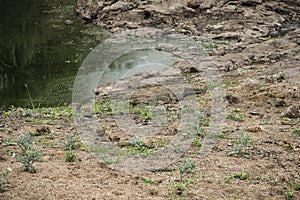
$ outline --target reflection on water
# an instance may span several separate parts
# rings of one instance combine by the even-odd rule
[[[74,14],[72,10],[77,0],[0,0],[0,107],[13,105],[18,106],[31,106],[28,93],[30,93],[34,103],[37,106],[59,105],[67,102],[71,102],[71,91],[73,82],[81,63],[90,50],[105,38],[107,34],[97,28],[90,25],[83,25],[79,19]],[[28,90],[24,85],[28,84]]]

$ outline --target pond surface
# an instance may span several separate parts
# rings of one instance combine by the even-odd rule
[[[110,35],[106,32],[89,24],[83,24],[81,20],[74,14],[74,7],[77,0],[0,0],[0,107],[5,108],[12,106],[32,107],[32,103],[35,107],[42,106],[56,106],[71,102],[72,92],[72,86],[79,68],[82,62],[91,50],[102,41]]]

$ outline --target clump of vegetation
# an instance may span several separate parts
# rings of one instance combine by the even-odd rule
[[[19,139],[18,139],[15,141],[20,148],[21,149],[21,153],[16,157],[16,161],[22,163],[23,165],[23,170],[32,173],[36,173],[36,170],[34,166],[34,163],[39,160],[41,156],[40,152],[38,152],[32,144],[33,140],[33,138],[28,134],[22,134]]]
[[[234,150],[235,151],[230,152],[229,155],[239,155],[241,156],[245,154],[244,150],[246,146],[247,147],[251,145],[250,144],[252,141],[251,136],[247,133],[242,133],[238,135],[235,141]]]
[[[148,184],[154,184],[154,181],[150,179],[143,178],[143,183]]]
[[[130,112],[134,114],[138,114],[140,115],[142,119],[147,120],[151,120],[152,118],[152,113],[149,108],[148,109],[146,105],[141,105],[143,104],[139,105],[138,107],[132,107],[130,110]]]
[[[181,194],[182,196],[182,192],[183,193],[185,189],[185,185],[182,183],[178,183],[174,185],[173,188],[175,192],[175,194],[180,196]]]
[[[125,154],[135,154],[144,155],[148,155],[152,153],[153,153],[153,149],[145,143],[145,141],[141,138],[137,136],[133,136],[128,142],[119,142],[118,145],[119,147],[124,148],[126,147]]]
[[[2,177],[0,179],[0,192],[3,192],[7,190],[6,186],[8,183],[8,177],[7,179],[8,174],[12,171],[11,170],[10,168],[6,168],[2,173]]]
[[[69,150],[65,152],[65,162],[74,162],[77,156],[76,153],[75,153],[71,150]]]
[[[196,164],[194,160],[190,158],[186,158],[188,159],[183,160],[178,166],[180,178],[180,182],[183,182],[184,178],[187,174],[191,174],[196,172],[194,171],[196,166]]]
[[[227,118],[228,119],[235,121],[241,122],[244,121],[244,114],[242,113],[232,113],[228,115]]]
[[[300,136],[300,129],[293,129],[292,132],[294,134],[299,134]]]
[[[239,172],[241,173],[236,173],[226,178],[225,179],[225,183],[227,183],[232,179],[236,179],[245,180],[249,178],[250,176],[250,174],[249,173]]]
[[[31,149],[25,151],[24,154],[18,156],[17,158],[17,162],[21,162],[23,165],[23,170],[32,173],[36,173],[36,169],[33,164],[41,158],[40,153],[32,147]]]
[[[92,107],[91,113],[95,114],[99,114],[103,112],[107,114],[112,115],[113,113],[112,107],[111,104],[111,99],[109,98],[105,98],[107,99],[95,100],[94,99],[93,105],[93,109]]]
[[[199,138],[197,137],[196,139],[195,137],[192,143],[192,145],[198,147],[202,147],[203,145]]]
[[[299,191],[300,191],[300,183],[298,183],[294,185],[294,190]]]
[[[18,145],[22,152],[24,152],[29,149],[31,148],[33,140],[33,136],[32,138],[29,134],[23,134],[18,138],[20,139],[15,140],[16,144]]]
[[[63,144],[64,142],[66,146],[65,146],[64,150],[67,151],[77,149],[82,147],[82,143],[80,139],[81,138],[75,137],[75,135],[73,134],[68,134],[66,139],[63,140]]]
[[[288,200],[295,198],[294,197],[294,196],[293,192],[289,190],[290,191],[286,191],[284,194],[285,199]]]

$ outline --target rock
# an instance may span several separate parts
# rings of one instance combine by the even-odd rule
[[[253,132],[260,132],[264,130],[259,126],[252,126],[247,128],[246,127],[246,131]]]
[[[277,100],[272,104],[276,107],[282,107],[286,106],[286,102],[282,99],[278,98],[279,99],[275,99]]]
[[[250,111],[249,114],[256,116],[262,116],[264,115],[256,111]]]
[[[36,132],[41,133],[50,133],[50,131],[49,127],[43,126],[41,126],[37,128],[36,131]]]
[[[74,23],[73,21],[68,19],[67,21],[66,19],[64,23],[67,25],[70,25]]]
[[[200,6],[201,9],[209,9],[216,5],[216,0],[204,0],[204,1]]]
[[[187,4],[188,7],[191,8],[195,9],[199,8],[201,3],[200,0],[190,0]]]
[[[289,107],[285,115],[286,117],[291,118],[300,118],[300,105],[293,105]]]
[[[239,101],[238,97],[234,96],[230,94],[229,94],[225,96],[225,99],[230,103],[238,103]]]
[[[38,161],[43,162],[47,162],[51,160],[51,156],[45,156],[41,157],[42,158]]]
[[[254,6],[258,5],[262,3],[262,0],[241,0],[241,4],[244,6]]]

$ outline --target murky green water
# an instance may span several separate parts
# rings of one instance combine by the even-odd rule
[[[31,96],[32,101],[35,106],[49,106],[60,105],[71,102],[72,90],[72,85],[78,70],[82,62],[90,50],[106,38],[108,34],[98,28],[91,25],[84,25],[79,18],[74,15],[74,7],[77,0],[0,0],[0,107],[19,106],[31,107],[32,105],[29,96]]]

